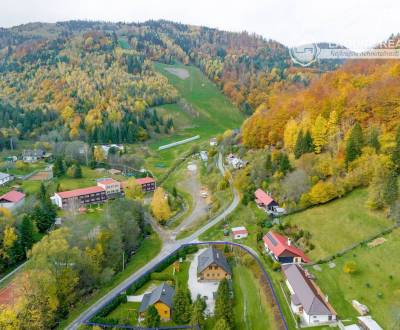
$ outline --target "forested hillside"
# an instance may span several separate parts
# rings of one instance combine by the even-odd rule
[[[397,179],[400,167],[400,64],[395,61],[370,61],[348,61],[342,68],[322,75],[313,79],[308,87],[299,88],[293,86],[284,91],[272,93],[268,101],[260,105],[256,111],[243,125],[241,140],[246,150],[255,149],[249,157],[252,161],[250,167],[238,177],[241,186],[250,196],[258,184],[273,192],[275,196],[291,210],[324,203],[341,196],[359,187],[369,187],[367,206],[372,209],[385,209],[388,215],[395,216],[399,210]]]
[[[290,67],[287,48],[277,42],[246,33],[232,33],[209,28],[185,25],[163,21],[152,21],[136,24],[70,21],[53,24],[34,23],[7,29],[0,29],[0,96],[2,117],[6,117],[2,134],[33,138],[48,131],[50,127],[59,127],[63,139],[84,139],[90,142],[128,142],[143,141],[153,134],[168,133],[175,127],[171,118],[159,118],[151,108],[158,105],[177,102],[179,98],[177,91],[168,83],[167,79],[154,70],[152,62],[195,64],[244,112],[250,114],[258,105],[269,101],[269,93],[293,84],[302,86],[308,84],[310,73]],[[23,113],[24,122],[12,120],[8,123],[6,111],[12,107]],[[40,128],[27,122],[41,121]]]

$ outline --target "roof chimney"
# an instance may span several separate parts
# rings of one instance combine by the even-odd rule
[[[291,242],[292,243],[290,238],[289,237],[287,242],[288,246],[291,246]]]

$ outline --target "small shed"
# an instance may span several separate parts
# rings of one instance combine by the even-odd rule
[[[239,239],[246,238],[248,236],[248,232],[246,228],[243,226],[239,226],[241,227],[236,227],[232,228],[232,231],[233,239]]]

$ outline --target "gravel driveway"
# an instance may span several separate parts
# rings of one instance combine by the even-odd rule
[[[200,249],[194,256],[194,258],[190,265],[189,270],[189,274],[188,285],[191,295],[193,301],[200,295],[205,298],[205,301],[207,305],[205,312],[208,315],[213,315],[215,306],[214,294],[217,292],[219,282],[217,281],[198,282],[197,278],[197,274],[198,256],[206,249]]]

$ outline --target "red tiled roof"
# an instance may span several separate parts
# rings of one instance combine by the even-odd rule
[[[255,192],[256,199],[263,204],[267,206],[271,203],[274,202],[274,199],[261,189],[257,189]]]
[[[25,194],[15,190],[13,190],[1,196],[0,195],[0,200],[5,200],[9,202],[15,203],[20,201],[25,198]]]
[[[155,182],[155,179],[150,177],[146,177],[144,178],[140,178],[136,179],[136,182],[141,185],[149,183],[151,183]]]
[[[111,178],[110,179],[106,179],[98,181],[99,184],[103,184],[105,185],[118,183],[120,181],[115,180]]]
[[[292,245],[288,245],[288,238],[273,231],[269,231],[263,238],[264,243],[273,254],[277,257],[281,256],[284,252],[288,252],[294,255],[302,258],[304,262],[310,262],[311,260],[305,255],[303,251]]]
[[[60,192],[55,193],[57,194],[62,198],[67,198],[76,197],[89,194],[97,193],[105,191],[104,188],[103,188],[99,186],[94,186],[90,187],[78,189],[68,191]]]
[[[248,232],[246,228],[242,227],[237,227],[239,228],[232,228],[232,232],[234,235],[239,234],[248,234]]]

